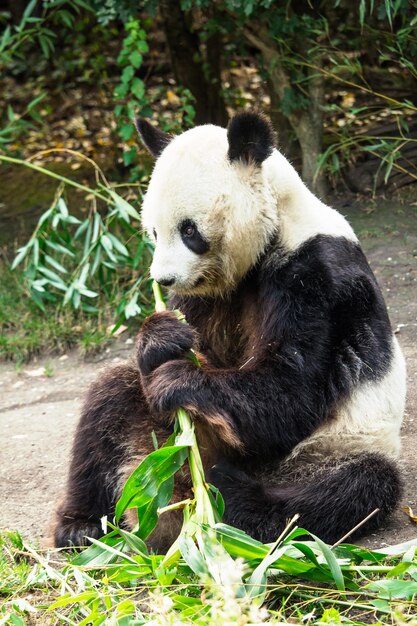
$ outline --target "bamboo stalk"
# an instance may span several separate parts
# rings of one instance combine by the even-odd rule
[[[179,408],[176,413],[176,416],[179,429],[179,436],[182,433],[191,433],[192,443],[188,452],[188,458],[194,496],[195,513],[186,521],[190,522],[194,521],[197,525],[206,524],[212,526],[216,523],[215,515],[208,491],[208,487],[205,479],[204,470],[198,445],[194,430],[194,426],[190,417],[183,408]],[[155,299],[155,310],[158,312],[166,311],[166,307],[162,297],[161,289],[158,283],[154,281],[152,286]],[[177,561],[180,556],[177,539],[173,544],[163,560],[163,565],[168,566]],[[201,366],[197,357],[193,351],[190,356],[197,366]],[[177,317],[186,323],[183,315],[177,310]]]

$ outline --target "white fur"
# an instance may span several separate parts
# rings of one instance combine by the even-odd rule
[[[214,280],[208,281],[203,289],[211,291],[223,291],[234,286],[253,265],[265,247],[278,222],[275,203],[270,190],[263,182],[262,171],[258,168],[231,165],[227,157],[228,144],[226,130],[215,126],[207,125],[194,128],[176,137],[167,147],[157,161],[144,202],[142,217],[145,228],[151,233],[155,228],[157,235],[155,254],[150,273],[156,279],[175,276],[176,282],[174,289],[186,292],[200,275],[209,274]],[[188,218],[195,221],[201,233],[210,243],[210,253],[202,256],[189,251],[182,242],[178,228],[181,221]]]
[[[318,428],[313,435],[297,445],[291,454],[291,458],[296,458],[303,455],[326,458],[336,456],[350,455],[363,452],[380,452],[392,457],[398,457],[400,452],[400,432],[405,406],[406,384],[406,371],[404,358],[396,338],[393,336],[393,356],[390,368],[388,372],[380,382],[367,382],[357,387],[351,396],[338,407],[332,417]]]
[[[276,201],[279,218],[279,225],[281,240],[284,248],[290,252],[296,249],[307,240],[319,234],[342,236],[353,241],[357,241],[355,234],[346,219],[339,213],[322,202],[306,187],[293,167],[279,151],[274,150],[273,154],[263,164],[265,178],[272,191]]]
[[[230,163],[227,157],[228,146],[226,130],[217,126],[207,125],[194,128],[176,137],[166,148],[156,163],[143,206],[143,224],[149,233],[156,231],[157,237],[155,254],[150,273],[157,280],[176,278],[175,290],[189,292],[198,277],[204,274],[212,279],[200,288],[200,292],[222,292],[232,289],[256,261],[268,242],[272,233],[278,231],[285,251],[292,252],[308,239],[319,233],[341,236],[356,241],[355,235],[346,220],[336,211],[325,205],[308,190],[294,169],[281,153],[276,150],[261,166]],[[178,228],[181,221],[188,218],[195,221],[202,235],[210,242],[211,250],[209,254],[201,256],[190,251],[182,242]]]

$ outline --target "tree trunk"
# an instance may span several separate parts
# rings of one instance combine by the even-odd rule
[[[327,192],[327,186],[325,177],[318,169],[318,158],[322,151],[323,127],[324,82],[323,76],[315,71],[314,76],[311,76],[308,82],[308,89],[311,105],[308,110],[304,110],[300,113],[296,133],[300,144],[302,156],[302,176],[307,185],[318,195],[324,200]]]
[[[173,0],[161,0],[159,5],[173,70],[177,82],[190,90],[195,99],[196,119],[196,124],[212,123],[223,125],[227,122],[227,112],[221,90],[220,59],[221,43],[216,34],[207,41],[207,56],[206,63],[203,63],[198,34],[190,30],[186,21],[186,14],[181,9],[180,3]]]
[[[322,75],[316,73],[308,80],[308,89],[310,101],[309,109],[297,109],[290,111],[286,117],[293,130],[300,145],[302,161],[302,177],[307,186],[324,200],[326,195],[327,185],[323,173],[317,170],[318,158],[322,151],[323,122],[324,80]],[[250,43],[256,47],[262,55],[269,74],[269,82],[271,93],[271,101],[277,106],[284,97],[285,91],[292,88],[290,80],[280,60],[279,51],[274,47],[274,43],[267,31],[257,24],[252,29],[248,27],[244,29],[244,35]]]

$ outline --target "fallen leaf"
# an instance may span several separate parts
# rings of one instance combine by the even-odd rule
[[[417,524],[417,514],[415,514],[410,506],[404,506],[402,510],[406,513],[413,522]]]
[[[113,332],[115,325],[112,325],[107,328],[107,331],[109,335],[112,334],[112,336],[116,337],[123,333],[128,327],[124,325],[121,325]]]
[[[24,370],[24,372],[27,376],[34,377],[38,377],[43,376],[45,375],[45,371],[44,367],[40,367],[32,370]]]

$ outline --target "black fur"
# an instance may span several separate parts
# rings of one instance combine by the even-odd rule
[[[263,540],[272,541],[282,529],[286,519],[298,511],[301,525],[330,542],[337,540],[377,506],[381,511],[362,529],[363,533],[381,524],[400,498],[400,482],[396,466],[382,455],[366,454],[334,461],[326,466],[308,462],[302,480],[286,477],[283,462],[290,451],[325,421],[331,419],[337,405],[349,396],[360,382],[380,380],[390,367],[392,334],[381,292],[359,246],[343,238],[320,235],[310,240],[289,257],[284,257],[278,241],[273,244],[228,299],[191,297],[172,299],[172,307],[180,307],[190,326],[180,323],[172,313],[152,315],[144,324],[138,336],[137,369],[131,365],[119,366],[100,378],[89,394],[77,432],[66,498],[57,515],[56,545],[83,542],[84,534],[99,533],[99,515],[112,514],[117,496],[117,472],[135,453],[142,457],[152,450],[151,431],[155,430],[161,443],[169,434],[168,421],[174,410],[183,405],[195,418],[204,454],[208,454],[205,468],[222,459],[227,462],[213,470],[212,479],[226,499],[226,520]],[[202,369],[185,358],[189,349],[198,345],[201,352]],[[178,499],[188,498],[186,482],[182,494],[178,491]],[[272,472],[279,477],[278,484],[271,484]],[[162,533],[158,545],[165,545]]]
[[[194,222],[188,219],[183,221],[180,226],[180,232],[182,240],[185,246],[195,253],[200,255],[206,253],[210,247],[208,241],[202,236]],[[191,228],[192,234],[188,234],[187,230]]]
[[[139,369],[142,375],[146,376],[165,362],[181,358],[192,348],[195,341],[195,334],[192,327],[179,320],[174,312],[168,312],[155,313],[146,319],[142,327],[137,344],[137,354]]]
[[[241,324],[249,299],[257,312],[256,325],[247,330],[251,340],[243,345],[238,331],[228,328],[228,336],[232,359],[226,358],[224,363],[215,359],[216,367],[199,369],[183,361],[167,363],[157,370],[147,383],[147,393],[153,411],[166,415],[180,406],[193,406],[195,411],[228,415],[248,455],[262,459],[284,456],[309,435],[326,419],[330,419],[335,406],[348,395],[359,382],[378,380],[386,373],[390,363],[392,334],[384,302],[376,282],[359,246],[343,238],[318,236],[303,245],[293,256],[285,260],[270,251],[226,302],[219,304],[207,299],[191,298],[174,301],[201,336],[201,351],[214,342],[211,332],[206,337],[207,319],[217,306],[221,306],[225,317]]]
[[[307,467],[302,479],[285,483],[285,472],[280,473],[282,484],[278,486],[268,485],[268,480],[264,474],[262,482],[253,479],[228,463],[220,463],[211,470],[209,479],[221,492],[225,502],[224,522],[242,529],[253,537],[263,542],[274,542],[288,521],[297,513],[301,515],[296,523],[329,543],[335,543],[373,512],[379,509],[350,539],[375,530],[396,507],[402,491],[402,482],[396,464],[382,455],[369,453]]]
[[[159,129],[143,118],[135,118],[135,124],[136,128],[145,146],[152,155],[156,158],[158,158],[167,145],[172,141],[173,136]]]
[[[233,117],[228,125],[227,134],[229,144],[228,157],[231,162],[236,161],[241,161],[246,164],[253,163],[259,165],[267,158],[271,155],[275,145],[275,135],[270,121],[265,116],[250,112],[244,112]]]

